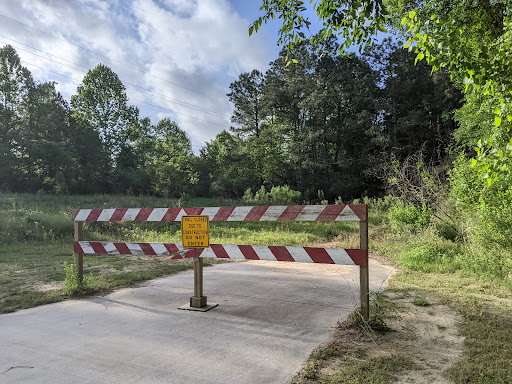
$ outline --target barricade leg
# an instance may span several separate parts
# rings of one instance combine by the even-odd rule
[[[199,257],[194,257],[194,296],[190,298],[190,307],[199,308],[203,307],[207,305],[207,297],[203,295],[203,259]]]

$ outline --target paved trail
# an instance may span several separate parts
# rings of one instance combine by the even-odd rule
[[[358,303],[359,267],[347,266],[257,261],[222,264],[204,269],[204,292],[210,302],[219,303],[218,307],[206,312],[183,311],[176,308],[187,303],[193,292],[193,275],[191,271],[152,281],[147,286],[120,290],[107,296],[52,304],[0,316],[0,383],[46,383],[50,384],[145,383],[252,383],[285,383],[301,365],[315,347],[327,340],[330,330],[340,318],[346,317]],[[370,260],[370,290],[382,289],[392,269]]]

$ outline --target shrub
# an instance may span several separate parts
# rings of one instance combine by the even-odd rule
[[[434,272],[444,273],[453,272],[460,268],[463,257],[462,249],[458,245],[451,242],[436,239],[432,239],[427,242],[415,247],[401,255],[398,260],[399,264],[416,271],[420,271],[429,273]]]
[[[301,192],[292,190],[289,186],[285,185],[285,186],[272,187],[272,188],[268,193],[263,185],[253,196],[251,189],[246,190],[243,197],[243,201],[252,204],[257,204],[264,205],[268,204],[275,205],[283,205],[298,204],[301,200]]]
[[[403,229],[403,227],[407,227],[409,229],[419,229],[428,227],[430,223],[432,215],[432,211],[424,205],[418,207],[412,204],[404,204],[401,200],[396,200],[389,210],[388,216],[393,229],[398,230]]]

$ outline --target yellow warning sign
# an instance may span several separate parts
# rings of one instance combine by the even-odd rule
[[[182,241],[184,248],[209,248],[209,216],[205,215],[186,215],[181,218]]]

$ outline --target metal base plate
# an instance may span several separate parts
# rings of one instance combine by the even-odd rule
[[[180,307],[178,307],[178,309],[183,310],[196,311],[205,312],[219,305],[217,304],[213,303],[215,304],[209,304],[202,307],[191,307],[190,304],[187,304]]]

